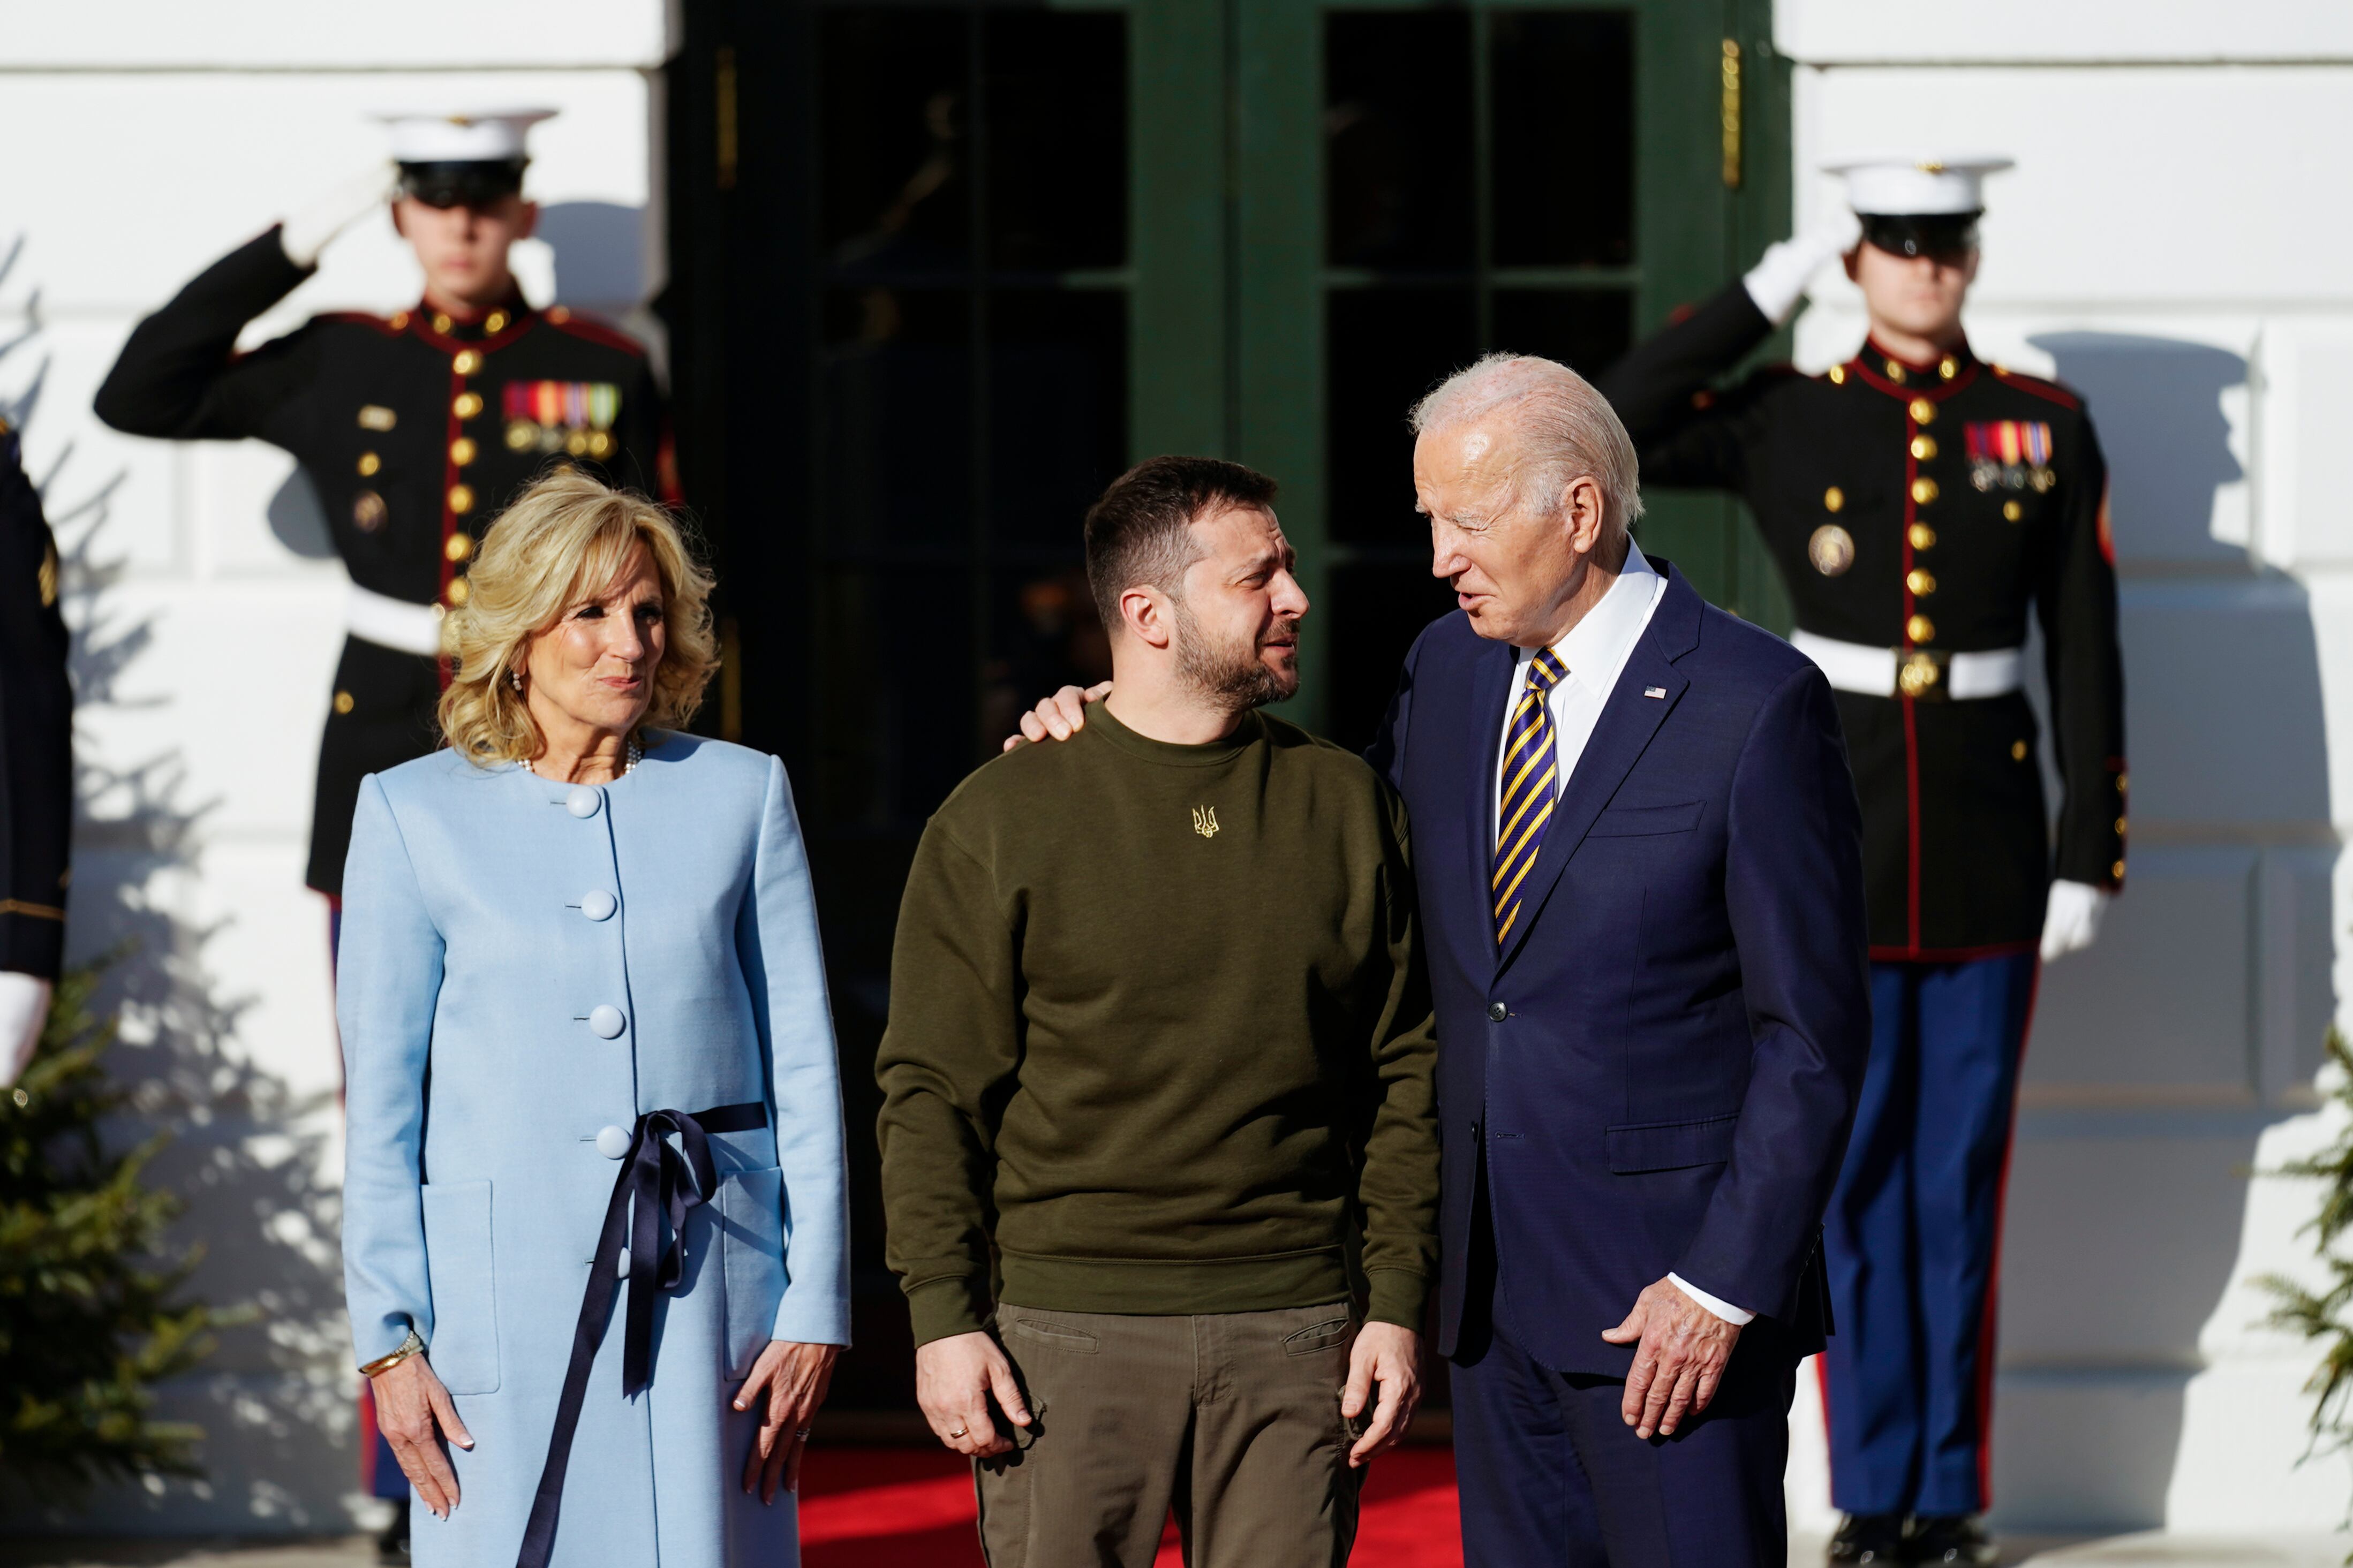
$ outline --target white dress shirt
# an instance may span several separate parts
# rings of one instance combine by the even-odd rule
[[[1630,542],[1628,558],[1616,582],[1592,608],[1551,647],[1567,672],[1546,695],[1555,747],[1556,799],[1565,791],[1632,650],[1646,629],[1666,588],[1666,581]],[[1526,689],[1527,669],[1538,649],[1516,648],[1511,700],[1506,703],[1493,786],[1494,816],[1500,816],[1504,776],[1502,763],[1519,696]],[[1735,1325],[1746,1325],[1756,1315],[1715,1297],[1670,1272],[1669,1279],[1701,1306]]]

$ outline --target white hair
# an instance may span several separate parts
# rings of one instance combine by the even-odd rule
[[[1541,513],[1556,510],[1575,479],[1589,476],[1603,491],[1606,524],[1623,532],[1642,515],[1636,453],[1630,436],[1608,402],[1582,377],[1565,365],[1539,357],[1494,353],[1453,374],[1413,405],[1409,420],[1416,435],[1500,416],[1519,437],[1518,460],[1511,479],[1514,499]]]

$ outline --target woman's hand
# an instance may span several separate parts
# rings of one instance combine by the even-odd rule
[[[742,1480],[747,1495],[757,1489],[765,1504],[771,1504],[779,1486],[797,1493],[801,1462],[812,1421],[825,1399],[841,1346],[774,1340],[762,1352],[733,1403],[738,1411],[753,1409],[755,1401],[765,1399],[754,1442]]]
[[[447,1391],[422,1353],[410,1357],[370,1379],[377,1427],[386,1438],[417,1500],[438,1517],[446,1519],[458,1504],[460,1489],[439,1439],[443,1436],[470,1451],[474,1445]]]

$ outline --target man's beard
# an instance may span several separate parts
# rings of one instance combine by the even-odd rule
[[[1189,687],[1229,712],[1240,712],[1285,700],[1295,694],[1299,683],[1295,662],[1296,617],[1278,620],[1266,636],[1293,638],[1294,666],[1288,674],[1270,668],[1259,657],[1263,644],[1219,645],[1213,642],[1180,599],[1173,602],[1177,677]]]

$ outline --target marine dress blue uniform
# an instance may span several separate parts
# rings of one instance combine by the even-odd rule
[[[419,1333],[477,1446],[449,1452],[462,1496],[448,1521],[417,1515],[414,1552],[423,1568],[516,1562],[531,1525],[553,1526],[553,1565],[789,1568],[799,1557],[790,1494],[765,1508],[739,1485],[755,1416],[731,1409],[733,1390],[769,1341],[849,1342],[845,1155],[837,1059],[805,851],[783,767],[773,758],[727,743],[672,733],[609,785],[566,786],[514,765],[479,767],[447,750],[369,777],[361,791],[347,867],[339,1008],[348,1081],[349,1138],[343,1243],[356,1359],[364,1364]],[[577,1328],[593,1352],[566,1466],[548,1462]],[[638,1231],[619,1248],[600,1245],[622,1172],[657,1172],[628,1213]],[[544,1471],[559,1477],[560,1511],[533,1507]],[[636,1352],[650,1380],[625,1395],[624,1362]],[[583,1315],[583,1298],[601,1284],[612,1307]]]

